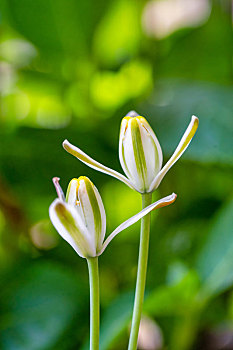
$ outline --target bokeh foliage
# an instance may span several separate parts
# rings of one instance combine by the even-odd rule
[[[152,2],[127,0],[96,1],[90,0],[20,0],[0,0],[0,267],[0,348],[4,350],[19,350],[86,349],[88,336],[88,282],[86,265],[56,233],[48,220],[48,208],[55,196],[50,178],[59,175],[64,190],[72,176],[88,175],[100,190],[107,213],[107,232],[111,232],[115,227],[140,209],[140,197],[124,185],[81,164],[63,150],[60,143],[66,138],[103,163],[121,172],[117,154],[119,128],[121,119],[130,109],[135,109],[147,118],[159,138],[166,160],[175,148],[193,113],[201,119],[197,134],[183,157],[166,176],[154,198],[177,192],[178,198],[174,205],[153,213],[145,314],[157,322],[163,334],[164,348],[174,350],[203,349],[225,349],[218,338],[213,344],[213,338],[233,328],[233,204],[232,200],[233,148],[233,102],[231,41],[232,37],[231,0],[204,1],[209,9],[197,25],[181,24],[161,38],[145,30],[153,13]],[[102,324],[101,331],[101,350],[118,350],[126,348],[136,273],[139,225],[136,224],[116,238],[100,259]]]

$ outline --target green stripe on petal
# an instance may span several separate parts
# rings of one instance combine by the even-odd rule
[[[78,196],[81,206],[83,213],[84,218],[87,228],[95,242],[97,248],[99,244],[103,239],[102,231],[102,217],[100,207],[98,200],[99,200],[102,205],[102,211],[104,211],[102,201],[98,192],[93,183],[86,177],[80,177],[78,181],[79,181],[78,190]],[[100,197],[97,200],[97,196]],[[104,214],[105,216],[105,211]]]
[[[144,117],[140,117],[140,121],[141,125],[145,128],[151,137],[153,138],[158,155],[159,167],[159,169],[161,169],[163,160],[163,156],[161,147],[159,142],[153,130],[150,125]]]
[[[122,167],[124,171],[129,178],[132,178],[132,174],[131,174],[127,165],[125,157],[125,153],[124,142],[122,142],[122,144],[121,148],[122,152],[121,151],[123,165]]]
[[[134,153],[135,161],[138,174],[142,181],[143,185],[143,189],[145,189],[146,185],[146,173],[147,169],[145,156],[141,137],[140,128],[136,117],[131,120],[131,128],[132,142]]]
[[[92,209],[94,220],[95,233],[97,237],[96,241],[97,241],[101,231],[101,215],[97,199],[95,195],[94,188],[94,186],[89,179],[85,182],[87,192]]]
[[[66,201],[67,203],[72,205],[76,205],[77,199],[77,193],[78,179],[74,178],[70,181],[70,182],[67,189],[66,196]]]
[[[101,231],[98,237],[98,240],[96,246],[98,251],[101,248],[105,237],[106,229],[106,215],[103,203],[100,195],[96,187],[94,185],[94,189],[100,211],[101,217]]]
[[[84,225],[80,216],[74,207],[63,202],[59,200],[55,200],[51,205],[49,209],[50,218],[54,226],[63,239],[65,239],[81,257],[87,258],[96,256],[96,250],[95,246],[88,236],[86,227]]]
[[[156,176],[160,170],[160,163],[158,150],[156,146],[155,140],[143,124],[142,125],[141,119],[145,119],[141,117],[139,126],[140,128],[142,144],[145,156],[146,164],[146,174],[145,172],[146,180],[146,184],[145,191],[147,192],[149,189],[151,184]]]
[[[128,167],[125,155],[125,144],[124,146],[126,135],[126,131],[128,128],[129,119],[130,120],[133,118],[129,117],[124,117],[122,120],[120,129],[119,146],[119,159],[123,170],[129,179],[131,179],[133,178],[131,172]]]
[[[134,117],[128,116],[123,119],[121,124],[119,146],[119,156],[122,167],[125,173],[131,181],[137,191],[141,193],[148,192],[151,184],[161,168],[162,164],[162,151],[159,143],[152,129],[144,117],[142,117],[137,115]],[[134,111],[132,115],[135,115]]]
[[[196,116],[192,116],[191,122],[189,124],[175,151],[171,157],[158,174],[151,185],[150,190],[151,191],[155,190],[157,188],[168,171],[175,163],[181,156],[187,148],[192,139],[195,134],[198,127],[199,121],[199,120]]]
[[[94,169],[112,176],[118,179],[123,182],[131,188],[134,188],[133,184],[123,175],[112,169],[107,167],[100,163],[96,161],[86,154],[81,150],[75,146],[68,142],[68,140],[63,141],[63,146],[66,151],[71,154],[84,163],[90,167]]]

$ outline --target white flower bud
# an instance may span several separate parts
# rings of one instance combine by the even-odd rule
[[[136,190],[142,193],[149,191],[152,182],[162,167],[162,151],[159,143],[153,131],[145,118],[138,116],[133,117],[127,116],[122,120],[120,132],[119,149],[119,156],[121,165],[124,171]]]
[[[63,193],[58,181],[58,177],[53,179],[59,198],[53,202],[50,208],[50,217],[53,224],[59,233],[76,251],[81,257],[92,257],[96,256],[98,251],[102,248],[102,244],[104,239],[106,227],[106,217],[104,207],[99,192],[93,184],[87,177],[82,176],[78,179],[72,179],[69,184],[67,191],[66,200],[64,200]]]
[[[191,121],[188,126],[175,151],[166,164],[162,168],[162,163],[163,157],[161,148],[156,136],[149,124],[144,117],[139,116],[136,112],[132,111],[122,120],[120,132],[119,149],[119,156],[121,165],[126,175],[125,176],[114,170],[96,161],[86,154],[80,149],[70,143],[66,140],[62,143],[65,150],[89,166],[94,169],[112,176],[118,179],[137,191],[141,193],[148,193],[153,192],[157,188],[168,171],[182,155],[191,141],[197,129],[199,121],[197,117],[192,116]]]
[[[106,228],[106,216],[101,197],[97,189],[91,181],[86,177],[82,176],[77,179],[72,179],[69,184],[66,197],[66,200],[59,184],[59,178],[54,178],[53,180],[58,196],[58,198],[51,205],[49,209],[50,218],[54,226],[63,239],[67,241],[80,256],[84,258],[88,258],[100,255],[106,248],[112,239],[119,233],[139,220],[151,211],[168,205],[174,202],[176,198],[175,194],[166,197],[152,204],[117,227],[108,237],[104,243]]]

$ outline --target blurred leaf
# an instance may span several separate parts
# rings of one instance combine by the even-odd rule
[[[157,86],[155,90],[156,92],[149,102],[149,106],[142,108],[142,110],[150,122],[158,137],[166,155],[171,154],[174,150],[178,143],[193,114],[199,116],[200,122],[196,135],[189,148],[182,157],[196,161],[206,163],[215,163],[220,164],[233,165],[233,149],[232,145],[233,129],[232,117],[233,103],[233,89],[215,84],[168,80],[170,81],[161,81]]]
[[[107,350],[116,340],[128,325],[132,310],[133,304],[133,293],[129,293],[122,295],[118,298],[112,304],[107,310],[103,317],[101,325],[100,342],[100,348],[103,350]]]
[[[200,312],[202,306],[197,298],[200,286],[199,278],[195,270],[187,270],[187,268],[176,263],[169,273],[169,279],[171,279],[171,274],[173,274],[172,279],[174,281],[172,285],[161,286],[151,293],[145,301],[145,305],[144,310],[150,315],[157,317],[163,317],[163,319],[170,317],[174,321],[169,323],[169,334],[167,334],[167,340],[169,343],[169,349],[174,350],[178,349],[181,350],[189,350],[197,331],[196,320],[199,316]]]
[[[228,315],[229,315],[231,320],[233,320],[233,291],[232,293],[231,291],[230,296],[228,303]],[[226,317],[226,316],[225,312],[223,316]],[[220,310],[221,312],[221,309]]]
[[[105,183],[103,187],[102,193],[102,197],[105,205],[107,218],[107,234],[114,230],[119,224],[134,215],[141,210],[141,199],[137,192],[133,191],[129,188],[118,181],[113,180]],[[128,237],[131,233],[131,240],[133,237],[138,238],[138,236],[135,232],[135,224],[120,235],[118,235],[118,239],[123,241],[126,239],[123,237]],[[129,203],[133,203],[130,206]]]
[[[202,292],[205,297],[211,296],[224,291],[228,288],[233,285],[233,210],[233,200],[232,200],[224,206],[216,216],[213,222],[213,224],[206,239],[206,241],[197,258],[197,267],[202,283],[203,283]]]
[[[105,64],[110,64],[120,63],[127,58],[131,57],[138,51],[141,27],[140,22],[140,4],[131,0],[121,0],[117,1],[112,1],[109,11],[105,15],[97,28],[94,40],[94,49],[98,58]]]
[[[40,350],[50,348],[56,344],[73,321],[74,316],[81,315],[83,300],[83,292],[81,286],[78,282],[77,278],[65,269],[56,264],[48,263],[42,263],[38,264],[33,264],[23,270],[16,280],[10,282],[2,288],[1,293],[2,302],[4,302],[0,328],[0,342],[2,350]]]
[[[35,93],[27,91],[22,91],[18,90],[18,91],[12,94],[7,95],[2,98],[2,116],[4,123],[15,127],[19,124],[20,125],[24,125],[37,127],[48,128],[54,129],[64,127],[69,123],[70,119],[70,111],[63,105],[59,99],[59,96],[53,95],[50,96],[41,91]]]
[[[103,315],[100,330],[100,350],[107,350],[115,343],[117,339],[122,333],[126,328],[129,322],[132,310],[133,304],[133,293],[127,293],[123,294],[115,300],[111,304]],[[89,346],[89,343],[85,343],[82,350],[88,350]]]
[[[149,315],[159,316],[176,315],[181,315],[186,314],[188,309],[192,309],[195,304],[195,298],[199,289],[199,280],[197,275],[195,271],[188,271],[178,282],[172,285],[161,286],[147,296],[145,303],[144,310],[149,313]]]
[[[105,110],[113,110],[123,105],[130,99],[141,97],[151,91],[153,86],[152,75],[152,67],[148,61],[137,60],[133,60],[124,64],[118,72],[111,71],[107,71],[97,72],[93,77],[91,84],[91,89],[90,91],[93,102],[98,108]]]
[[[54,51],[63,51],[67,54],[79,55],[84,52],[87,53],[89,49],[88,44],[92,37],[95,26],[99,18],[102,14],[107,3],[103,1],[99,1],[97,6],[93,0],[68,0],[57,0],[56,2],[44,0],[31,1],[29,0],[22,0],[19,2],[15,0],[4,1],[4,8],[11,25],[16,30],[48,54]]]

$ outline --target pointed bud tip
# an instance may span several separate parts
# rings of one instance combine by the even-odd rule
[[[76,178],[72,178],[70,181],[70,183],[74,183],[72,182],[77,181],[79,180]]]
[[[189,125],[191,128],[191,138],[193,137],[196,132],[198,128],[199,123],[199,119],[194,115],[192,115],[191,121]]]
[[[87,185],[85,184],[90,184],[93,188],[94,186],[94,185],[90,179],[88,177],[84,176],[80,176],[78,179],[74,179],[77,180],[77,191],[81,185],[83,184]]]
[[[129,112],[126,114],[126,117],[130,117],[135,118],[133,117],[137,117],[140,115],[135,111],[133,110]]]
[[[191,119],[193,123],[197,125],[198,127],[199,122],[199,118],[194,115],[192,115],[192,119]]]
[[[90,182],[92,181],[86,176],[80,176],[78,179],[78,181],[82,181],[82,180]]]
[[[66,149],[69,144],[69,141],[66,139],[65,139],[62,144],[63,148]]]
[[[177,198],[177,194],[173,192],[171,196],[172,196],[172,201],[174,202]]]

